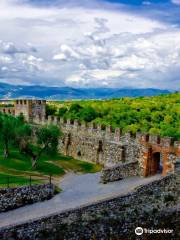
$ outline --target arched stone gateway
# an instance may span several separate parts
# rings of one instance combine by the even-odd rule
[[[169,137],[163,138],[162,137],[161,142],[157,136],[156,137],[156,138],[152,136],[150,138],[146,137],[143,136],[139,141],[142,146],[141,155],[140,159],[139,160],[141,167],[141,175],[146,176],[154,175],[161,172],[164,177],[167,173],[171,173],[174,172],[174,164],[176,160],[180,156],[179,147],[179,143],[178,141],[174,143],[173,144],[172,138]]]

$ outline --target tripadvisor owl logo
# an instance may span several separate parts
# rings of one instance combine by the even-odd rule
[[[143,228],[139,227],[138,226],[135,230],[135,234],[138,235],[142,235],[143,233]]]
[[[173,233],[174,230],[172,229],[150,229],[144,228],[144,229],[141,227],[136,227],[135,232],[135,234],[139,236],[143,234],[143,233],[146,234],[163,234],[161,233],[165,234],[169,234]]]

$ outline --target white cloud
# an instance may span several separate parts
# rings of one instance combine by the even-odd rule
[[[22,4],[22,1],[4,0],[0,0],[0,7],[0,81],[5,81],[8,75],[9,81],[16,79],[16,83],[31,84],[43,84],[53,86],[69,85],[79,87],[88,86],[93,87],[98,86],[103,86],[120,87],[129,86],[171,88],[175,88],[179,82],[180,68],[180,30],[170,25],[126,11],[122,8],[117,8],[106,6],[100,8],[97,4],[93,7],[93,1],[91,1],[91,7],[76,4],[67,6],[65,5],[58,7],[39,7],[28,4]]]
[[[174,4],[180,5],[180,0],[172,0],[170,1]]]
[[[150,35],[141,34],[133,37],[135,38],[130,40],[124,43],[123,35],[120,35],[115,38],[117,44],[116,47],[111,43],[114,41],[114,37],[107,39],[103,47],[103,51],[96,52],[96,53],[88,51],[89,49],[89,45],[79,46],[75,49],[79,53],[79,59],[81,59],[80,69],[66,79],[66,83],[74,86],[78,86],[78,84],[83,84],[87,86],[91,86],[95,85],[98,86],[106,84],[108,86],[134,86],[144,87],[146,86],[151,87],[155,86],[162,87],[171,88],[173,82],[177,83],[176,88],[179,82],[179,77],[174,78],[177,74],[178,69],[180,69],[180,65],[179,61],[180,57],[180,31],[167,31]],[[97,47],[97,41],[94,46],[95,50]]]
[[[3,66],[2,68],[1,66],[1,71],[7,71],[9,69],[7,67]]]
[[[65,61],[67,58],[65,54],[64,53],[60,53],[53,56],[54,61],[55,60],[60,60]]]
[[[0,63],[5,64],[13,63],[12,62],[12,58],[8,56],[2,55],[0,55]]]

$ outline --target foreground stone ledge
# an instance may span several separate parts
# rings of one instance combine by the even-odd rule
[[[15,225],[8,226],[0,229],[0,239],[5,240],[9,239],[14,240],[46,240],[77,240],[81,239],[85,240],[94,239],[101,239],[105,240],[114,239],[122,240],[131,239],[144,239],[142,238],[135,238],[134,229],[138,226],[149,228],[173,228],[174,230],[173,234],[167,239],[176,239],[177,233],[177,228],[176,224],[179,218],[179,208],[175,207],[167,201],[167,194],[173,193],[173,204],[176,205],[175,194],[172,190],[174,187],[178,188],[177,183],[177,176],[173,175],[168,175],[138,188],[128,194],[106,199],[72,209],[53,214],[37,219]],[[164,239],[164,235],[163,238],[156,238],[159,239]]]
[[[3,212],[21,207],[25,205],[34,203],[49,199],[53,197],[55,193],[55,186],[52,184],[37,184],[39,185],[25,186],[13,188],[0,188],[0,212]]]

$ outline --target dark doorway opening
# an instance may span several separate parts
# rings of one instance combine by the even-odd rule
[[[102,140],[99,140],[98,145],[97,153],[96,162],[98,164],[102,162],[103,158],[103,144]]]
[[[98,144],[98,153],[103,152],[103,143],[101,139]]]
[[[122,151],[121,156],[122,163],[123,162],[125,162],[126,158],[126,154],[124,153],[126,153],[125,149],[126,151],[125,146],[122,146],[121,151]]]
[[[67,135],[68,136],[64,138],[63,141],[65,145],[65,155],[70,155],[69,150],[71,143],[71,135],[70,133]]]
[[[81,157],[81,151],[78,151],[77,155],[79,156],[77,157]]]
[[[161,155],[160,152],[156,152],[152,154],[152,158],[151,171],[151,175],[157,174],[158,173],[162,173],[163,167],[161,159]]]

